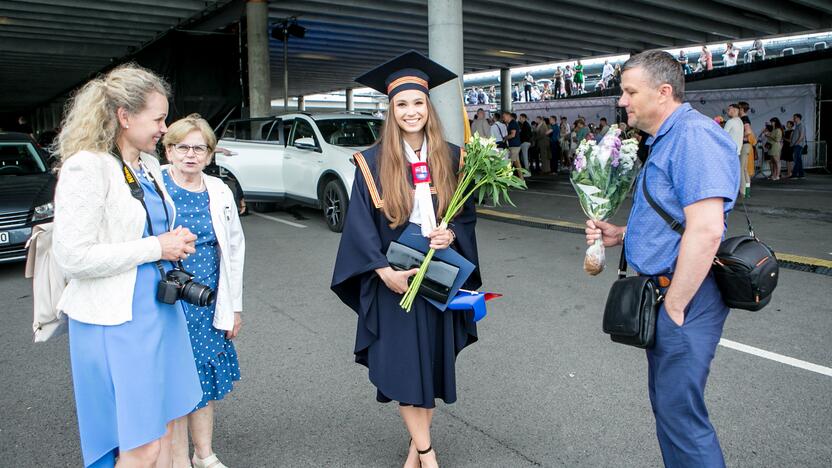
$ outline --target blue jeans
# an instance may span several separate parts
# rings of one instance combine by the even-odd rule
[[[560,152],[560,146],[558,140],[550,140],[551,165],[551,169],[553,173],[557,174],[559,172]]]
[[[805,177],[805,172],[804,172],[802,155],[804,146],[802,145],[793,145],[792,149],[793,153],[793,158],[794,164],[792,174],[793,177]]]
[[[687,308],[683,325],[679,326],[670,317],[662,305],[656,325],[656,338],[654,347],[647,350],[649,395],[656,422],[656,431],[665,466],[670,468],[685,467],[698,467],[719,468],[725,465],[717,435],[710,421],[704,398],[704,393],[711,362],[714,356],[729,310],[722,299],[713,277],[709,274]]]

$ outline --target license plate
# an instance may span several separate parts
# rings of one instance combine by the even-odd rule
[[[9,232],[0,232],[0,245],[10,244],[10,237]]]

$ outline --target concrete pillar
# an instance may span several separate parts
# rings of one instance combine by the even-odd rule
[[[297,99],[297,107],[298,111],[304,111],[306,110],[305,105],[305,100],[304,96],[298,96]]]
[[[355,110],[354,101],[354,90],[351,88],[347,88],[346,91],[346,109],[349,113],[350,112]]]
[[[464,131],[462,109],[461,82],[464,70],[463,55],[463,23],[462,0],[428,0],[429,55],[431,59],[439,63],[458,75],[458,79],[444,84],[431,90],[430,97],[432,104],[437,111],[444,128],[445,136],[449,142],[459,145],[463,145]]]
[[[512,90],[511,77],[511,68],[500,68],[500,80],[501,98],[500,107],[502,111],[507,111],[511,112],[512,108],[512,101],[511,94]]]
[[[268,7],[267,0],[246,0],[247,29],[248,67],[248,82],[250,117],[256,117],[268,116],[271,112],[268,25]]]

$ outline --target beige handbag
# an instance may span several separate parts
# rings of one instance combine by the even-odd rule
[[[45,223],[34,226],[32,235],[27,243],[28,251],[24,277],[33,279],[33,301],[34,305],[33,342],[43,342],[67,332],[67,318],[56,306],[66,286],[67,282],[63,272],[56,262],[51,251],[52,233],[53,223]]]

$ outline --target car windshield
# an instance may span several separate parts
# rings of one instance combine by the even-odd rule
[[[324,141],[333,145],[347,147],[363,147],[372,145],[379,138],[383,121],[380,119],[363,119],[353,118],[351,119],[332,119],[318,120],[317,123]]]
[[[40,174],[46,172],[46,166],[32,143],[28,142],[0,142],[0,176],[10,176]]]

